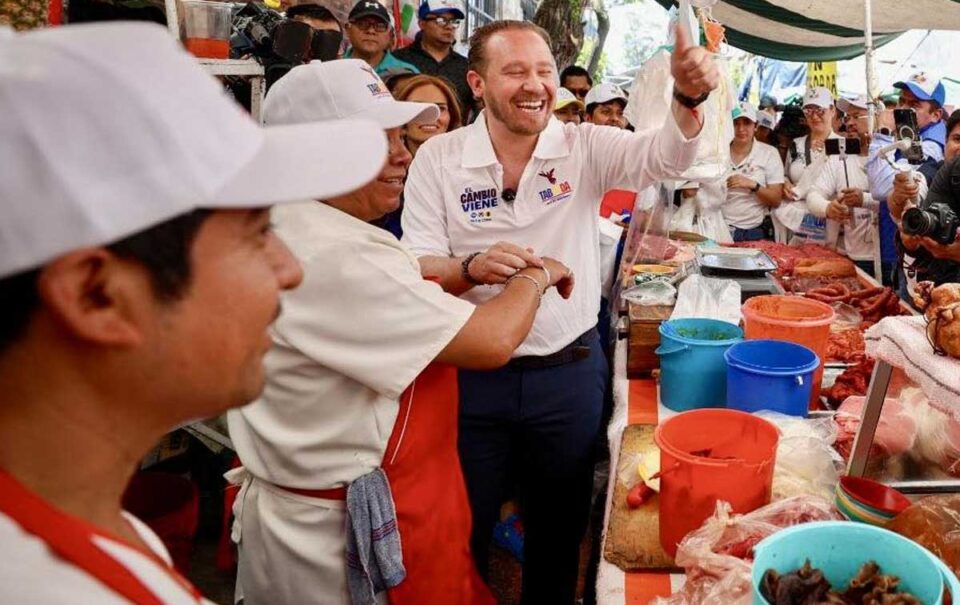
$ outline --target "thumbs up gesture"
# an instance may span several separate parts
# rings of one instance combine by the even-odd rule
[[[719,85],[720,75],[710,53],[700,46],[692,43],[685,29],[677,25],[675,32],[675,42],[674,49],[671,59],[671,73],[674,78],[676,90],[687,97],[696,98],[715,89]]]

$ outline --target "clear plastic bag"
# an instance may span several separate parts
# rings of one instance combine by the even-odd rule
[[[680,284],[676,304],[672,313],[670,319],[693,318],[705,318],[721,320],[738,326],[741,319],[741,290],[738,281],[706,277],[699,275],[691,275]]]
[[[808,419],[762,410],[756,414],[777,425],[781,435],[778,443],[772,490],[774,501],[802,495],[819,497],[831,501],[844,466],[844,460],[833,447],[839,430],[830,417]]]
[[[622,295],[623,299],[633,303],[648,306],[656,306],[661,305],[668,306],[673,305],[676,299],[677,289],[669,283],[658,278],[652,281],[645,282],[629,288],[623,291]]]
[[[768,536],[784,528],[808,522],[841,519],[830,502],[813,496],[800,496],[775,502],[745,515],[732,514],[729,503],[718,501],[716,511],[699,529],[688,534],[680,544],[674,561],[686,569],[686,581],[683,588],[669,597],[656,599],[652,603],[658,605],[748,605],[752,604],[751,589],[751,571],[754,546]]]

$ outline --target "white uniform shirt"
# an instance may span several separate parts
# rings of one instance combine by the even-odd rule
[[[536,254],[555,258],[573,269],[577,282],[570,300],[564,300],[552,289],[545,295],[531,331],[514,356],[545,355],[558,351],[596,324],[601,295],[600,258],[596,217],[603,194],[610,189],[641,191],[656,181],[681,174],[695,159],[698,138],[686,140],[671,115],[661,130],[636,133],[604,126],[564,124],[551,117],[520,179],[514,203],[501,199],[503,170],[496,157],[486,125],[484,112],[472,125],[428,140],[418,151],[406,183],[403,222],[403,240],[417,256],[459,257],[485,250],[500,240],[533,248]],[[501,285],[471,288],[463,297],[477,303],[488,300],[501,290]]]
[[[267,383],[262,397],[246,407],[228,412],[229,432],[245,468],[254,476],[285,487],[324,489],[344,485],[380,465],[397,416],[399,395],[457,334],[473,312],[474,305],[443,292],[439,285],[422,279],[416,258],[391,234],[317,201],[276,207],[273,216],[277,231],[304,267],[304,283],[282,296],[282,313],[273,328],[274,345],[266,357]]]
[[[809,211],[817,217],[825,217],[830,201],[838,197],[841,190],[847,187],[847,178],[849,178],[849,187],[862,189],[864,206],[853,209],[850,222],[842,223],[828,219],[826,226],[826,245],[836,249],[853,260],[873,260],[875,228],[872,223],[872,216],[876,211],[877,206],[868,190],[869,184],[866,171],[867,157],[849,155],[846,159],[846,174],[839,157],[833,156],[825,161],[807,193],[806,200]]]
[[[0,605],[59,605],[65,603],[89,605],[123,605],[129,602],[83,570],[55,555],[41,539],[23,531],[15,521],[0,512],[0,542],[4,558],[0,564]],[[162,602],[168,605],[197,605],[197,600],[153,560],[127,545],[102,536],[94,536],[94,543],[129,571]],[[170,564],[170,556],[159,538],[144,524],[130,515],[125,515],[146,545],[162,560]],[[204,604],[212,605],[211,601],[203,600]]]
[[[762,187],[784,183],[784,169],[777,150],[773,146],[754,140],[750,153],[738,164],[732,166],[728,176],[737,174],[742,175],[758,183]],[[756,194],[748,190],[738,188],[727,190],[727,197],[721,211],[728,226],[744,229],[749,229],[759,227],[767,213],[767,208],[761,203]]]

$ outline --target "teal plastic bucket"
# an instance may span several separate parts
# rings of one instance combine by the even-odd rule
[[[723,321],[709,319],[692,318],[664,321],[659,328],[661,343],[656,352],[660,358],[660,398],[664,405],[674,411],[687,411],[692,409],[725,407],[727,396],[727,368],[724,354],[729,347],[743,340],[743,330],[737,326]]]
[[[808,559],[813,567],[820,569],[835,589],[843,589],[866,562],[873,561],[878,564],[882,573],[900,577],[899,590],[913,594],[925,605],[941,605],[945,586],[950,589],[956,603],[960,597],[960,583],[946,565],[924,548],[904,537],[885,529],[865,524],[840,521],[828,521],[803,524],[780,531],[763,540],[756,546],[752,575],[753,605],[770,605],[760,592],[760,583],[765,572],[771,568],[782,574],[797,570]]]

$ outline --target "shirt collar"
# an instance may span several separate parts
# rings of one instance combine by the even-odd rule
[[[467,127],[469,131],[466,137],[461,162],[463,168],[478,168],[493,165],[498,163],[486,124],[486,110],[482,110],[472,125]],[[540,134],[532,156],[539,159],[555,159],[568,156],[569,151],[562,123],[552,115],[546,129]]]

